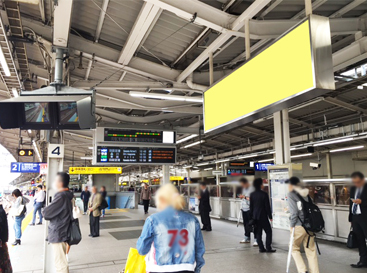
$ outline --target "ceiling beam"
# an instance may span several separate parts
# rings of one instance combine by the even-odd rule
[[[151,26],[157,19],[160,15],[162,11],[159,7],[152,4],[148,2],[144,2],[143,6],[135,23],[124,46],[118,59],[118,63],[125,65],[128,65],[145,36]]]
[[[68,47],[69,33],[70,32],[71,16],[72,10],[73,0],[60,0],[62,1],[57,1],[57,5],[54,6],[54,10],[53,41],[53,45],[63,47]]]
[[[333,54],[333,60],[334,72],[343,69],[356,63],[358,63],[366,59],[367,57],[367,37],[365,36],[346,47],[334,53]]]
[[[366,2],[367,2],[367,0],[355,0],[353,1],[342,8],[331,15],[328,17],[333,18],[335,18],[340,17],[346,13],[350,11],[356,7]]]
[[[176,82],[182,82],[198,67],[209,57],[209,53],[213,53],[223,45],[232,35],[228,33],[222,33],[219,37],[210,44],[191,64],[177,77]],[[230,29],[234,31],[239,31],[244,25],[246,20],[249,20],[262,10],[271,0],[257,0],[251,4],[233,23]]]
[[[312,9],[315,10],[322,5],[328,1],[329,0],[315,0],[312,4]],[[304,9],[298,13],[294,16],[293,15],[292,19],[299,19],[305,17],[305,9]]]
[[[196,0],[187,0],[183,1],[171,0],[144,0],[147,2],[153,4],[158,7],[162,9],[167,10],[175,14],[179,17],[187,20],[199,25],[208,27],[219,32],[223,32],[230,27],[231,23],[232,23],[236,20],[236,16],[231,15],[225,12],[215,8],[203,2]]]
[[[39,0],[39,7],[41,19],[44,24],[46,21],[45,9],[44,0]]]
[[[101,32],[105,18],[107,9],[108,8],[109,0],[103,0],[103,1],[100,13],[96,30],[94,40],[95,38],[95,42],[98,42],[100,37]]]
[[[335,105],[349,110],[352,111],[364,114],[366,115],[367,113],[367,109],[362,108],[358,106],[348,103],[336,98],[331,97],[327,97],[324,99],[327,103],[328,102]]]
[[[155,123],[159,122],[163,120],[167,120],[183,118],[185,117],[180,113],[169,113],[151,116],[139,117],[129,116],[117,113],[112,112],[104,109],[98,108],[97,107],[95,111],[97,115],[98,114],[120,122],[137,123],[147,124],[151,123]],[[186,114],[186,116],[191,116],[194,114]]]
[[[275,0],[272,4],[263,11],[259,17],[263,18],[274,9],[282,2],[285,0]]]

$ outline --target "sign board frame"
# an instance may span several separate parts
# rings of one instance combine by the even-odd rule
[[[329,18],[315,15],[311,15],[296,25],[259,54],[249,60],[243,65],[226,77],[213,85],[204,93],[204,127],[205,133],[217,134],[246,124],[253,121],[319,96],[335,89],[332,56],[330,25]],[[259,69],[263,70],[265,66],[272,72],[267,75],[268,80],[264,82],[259,81],[259,77],[264,77],[264,73],[259,73]],[[250,107],[243,107],[244,100]]]
[[[69,167],[69,173],[70,175],[85,174],[87,175],[92,174],[121,174],[122,172],[122,167],[81,167],[75,166],[73,167]]]

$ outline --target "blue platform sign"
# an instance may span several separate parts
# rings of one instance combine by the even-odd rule
[[[269,165],[270,166],[274,165],[274,163],[255,163],[255,171],[267,171]]]
[[[40,165],[39,163],[29,162],[12,162],[11,165],[11,173],[39,173],[40,171]]]

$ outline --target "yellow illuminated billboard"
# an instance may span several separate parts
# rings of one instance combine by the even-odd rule
[[[122,167],[69,167],[69,174],[121,174],[122,172]]]
[[[328,18],[313,15],[307,20],[301,23],[279,39],[266,49],[219,82],[214,85],[204,93],[204,120],[206,133],[216,130],[218,132],[230,129],[247,123],[280,110],[313,98],[335,88],[332,67],[330,29]]]

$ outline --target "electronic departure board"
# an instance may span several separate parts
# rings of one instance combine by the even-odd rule
[[[121,147],[101,146],[97,146],[96,155],[96,163],[113,164],[172,164],[176,162],[176,147]]]
[[[138,143],[146,143],[169,144],[175,144],[175,132],[171,131],[166,131],[144,130],[126,129],[108,128],[104,128],[104,142],[115,142]]]
[[[255,175],[255,170],[253,169],[227,169],[227,173],[229,176],[233,176],[248,175]]]

